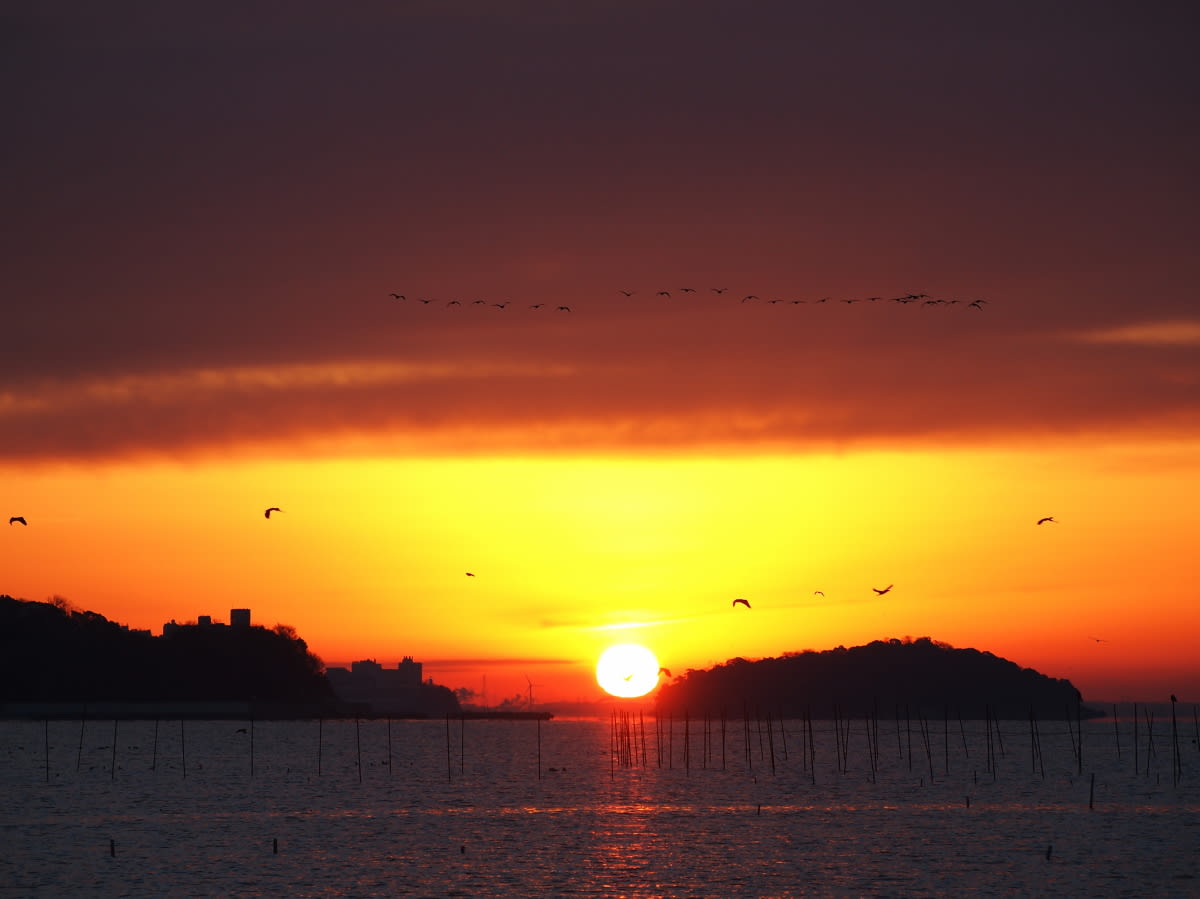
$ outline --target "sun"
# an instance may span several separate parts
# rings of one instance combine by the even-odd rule
[[[611,695],[622,697],[636,697],[645,695],[657,686],[660,670],[658,660],[650,650],[638,644],[624,643],[611,646],[601,654],[596,667],[596,678],[599,685]]]

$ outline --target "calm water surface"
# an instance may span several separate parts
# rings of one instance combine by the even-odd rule
[[[1132,724],[1122,724],[1119,743],[1112,722],[1085,722],[1081,766],[1065,722],[1041,722],[1035,740],[1027,723],[918,723],[821,722],[774,722],[721,722],[661,723],[604,721],[271,721],[0,722],[0,897],[12,896],[630,896],[1200,896],[1200,753],[1189,728],[1173,740],[1168,723],[1132,742]]]

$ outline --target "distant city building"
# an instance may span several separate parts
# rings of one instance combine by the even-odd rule
[[[394,669],[385,668],[374,660],[362,660],[353,662],[350,668],[332,667],[326,669],[326,675],[336,695],[343,701],[368,704],[377,713],[407,713],[422,705],[420,694],[422,683],[423,665],[406,655]]]
[[[230,624],[226,625],[219,622],[214,623],[210,615],[202,615],[198,616],[194,625],[184,624],[178,624],[173,618],[170,622],[164,623],[162,632],[164,637],[169,636],[181,628],[188,627],[223,628],[228,627],[246,629],[251,626],[251,609],[230,609]]]

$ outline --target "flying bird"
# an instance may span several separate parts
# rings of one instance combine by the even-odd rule
[[[9,522],[10,526],[15,523],[19,523],[27,527],[27,520],[22,516],[14,516],[9,518]]]
[[[264,513],[264,517],[268,519],[270,518],[272,512],[281,512],[282,510],[278,507],[271,507],[266,509]]]
[[[1107,639],[1092,636],[1088,638],[1095,642],[1108,642]]]
[[[464,574],[468,577],[475,577],[476,575],[472,572],[469,571]]]
[[[820,590],[815,590],[813,595],[818,595],[825,596],[824,592]]]
[[[669,669],[664,667],[660,667],[657,674],[664,675],[667,677],[671,677],[672,675]]]
[[[748,609],[752,608],[749,601],[743,598],[737,598],[732,601],[731,606],[736,606],[739,604],[744,605]]]
[[[635,291],[621,289],[619,292],[625,296],[630,297],[634,295]]]
[[[1047,516],[1040,519],[1036,522],[1038,526],[1039,525],[1049,522],[1052,523],[1057,523],[1055,519],[1051,516]]]
[[[406,300],[406,297],[407,296],[395,293],[391,293],[390,296],[398,300]]]
[[[572,311],[570,307],[566,305],[560,305],[556,307],[556,311],[563,311],[570,312]]]
[[[656,296],[660,296],[669,297],[671,296],[670,292],[665,290],[661,290],[656,293]]]
[[[890,584],[884,588],[872,588],[874,592],[879,595],[883,595],[889,592],[893,588],[894,584]]]

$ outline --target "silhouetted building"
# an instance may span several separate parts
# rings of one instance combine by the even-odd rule
[[[326,676],[336,695],[343,701],[368,704],[376,713],[407,713],[422,709],[427,704],[422,696],[422,663],[417,662],[410,656],[405,656],[394,669],[385,668],[374,660],[363,660],[352,662],[350,669],[336,667],[326,668]]]
[[[212,621],[211,615],[202,615],[198,616],[194,625],[184,624],[179,624],[173,619],[163,625],[163,636],[169,636],[180,628],[189,627],[222,628],[228,627],[246,629],[251,626],[251,609],[230,609],[230,625]]]

